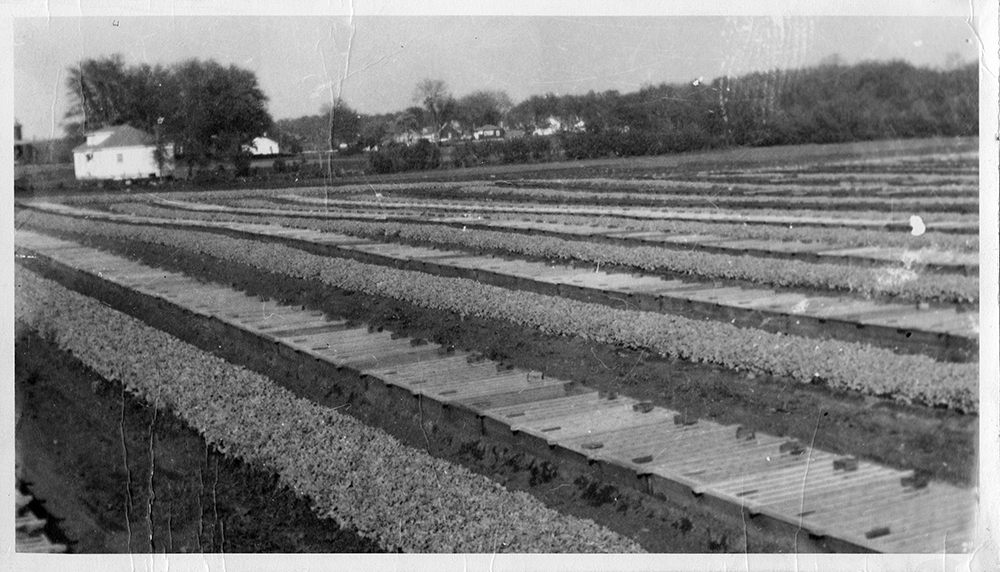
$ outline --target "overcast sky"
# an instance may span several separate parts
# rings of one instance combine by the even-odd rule
[[[423,78],[443,79],[456,97],[481,89],[505,90],[515,103],[537,93],[575,94],[613,89],[628,93],[648,84],[683,82],[762,70],[810,66],[835,53],[847,61],[903,59],[919,66],[942,67],[951,53],[966,61],[975,61],[979,49],[974,32],[962,17],[632,17],[378,16],[332,17],[110,16],[21,18],[14,20],[14,115],[23,125],[28,140],[62,136],[61,122],[67,105],[66,69],[81,60],[120,53],[128,63],[168,64],[192,57],[236,64],[255,71],[269,100],[269,110],[276,120],[315,113],[338,94],[364,114],[397,111],[411,105],[415,85]]]

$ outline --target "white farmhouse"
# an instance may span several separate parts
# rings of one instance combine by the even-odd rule
[[[255,137],[250,145],[245,145],[244,150],[255,156],[276,155],[279,153],[279,144],[275,141],[266,137]]]
[[[474,132],[474,137],[476,140],[485,139],[502,139],[504,136],[504,130],[500,127],[491,124],[487,124],[475,129]]]
[[[127,125],[120,125],[99,130],[88,134],[86,143],[73,149],[75,173],[78,180],[108,179],[113,180],[124,180],[154,178],[172,174],[174,165],[173,145],[169,144],[164,147],[165,156],[162,170],[155,157],[156,141],[154,136]]]

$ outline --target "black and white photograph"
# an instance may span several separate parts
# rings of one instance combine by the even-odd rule
[[[545,4],[353,2],[263,6],[249,3],[53,2],[8,5],[2,115],[14,142],[0,173],[11,196],[5,288],[7,379],[3,392],[5,486],[14,500],[14,524],[0,551],[13,570],[990,570],[1000,566],[996,538],[998,449],[997,6],[988,2],[836,3],[823,9],[803,3]]]

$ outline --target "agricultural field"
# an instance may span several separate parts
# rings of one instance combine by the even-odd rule
[[[62,524],[49,537],[73,551],[408,552],[967,552],[975,545],[979,388],[979,159],[971,140],[964,145],[924,143],[885,153],[881,144],[823,157],[812,147],[769,150],[762,159],[734,162],[730,151],[643,163],[626,170],[596,163],[560,168],[483,171],[478,177],[369,180],[325,187],[82,194],[23,199],[16,204],[16,373],[19,473]]]

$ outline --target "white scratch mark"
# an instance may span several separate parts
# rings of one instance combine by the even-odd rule
[[[50,136],[55,136],[57,123],[56,118],[56,104],[58,97],[59,89],[62,82],[61,78],[62,74],[62,67],[57,72],[55,83],[53,90],[53,95],[51,109],[51,117]]]
[[[823,416],[821,415],[817,417],[817,421],[811,441],[809,449],[805,454],[807,454],[805,471],[803,475],[799,509],[798,526],[800,532],[802,529],[802,522],[804,517],[800,515],[804,512],[804,503],[806,484],[812,459],[815,443],[816,436],[818,432],[818,428]]]
[[[966,22],[976,39],[980,49],[980,67],[988,73],[995,79],[997,78],[996,71],[989,68],[987,64],[988,60],[985,56],[986,49],[983,41],[979,33],[975,23],[975,0],[969,0],[970,14],[966,21]]]

